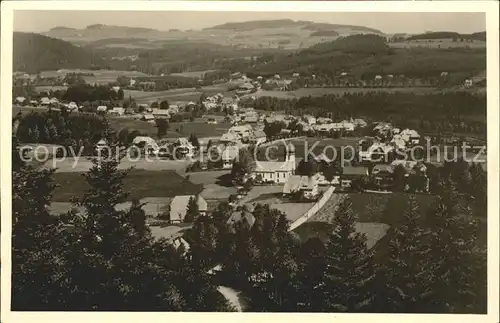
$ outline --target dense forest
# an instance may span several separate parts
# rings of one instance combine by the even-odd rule
[[[477,40],[486,41],[486,32],[480,32],[469,34],[461,34],[454,32],[431,32],[423,34],[415,35],[406,39],[409,40],[421,40],[444,39],[456,39]]]
[[[18,123],[16,136],[19,142],[26,143],[34,143],[55,144],[73,148],[76,153],[82,149],[82,155],[92,155],[94,152],[95,144],[104,137],[109,140],[114,137],[114,133],[105,118],[94,114],[87,114],[83,113],[75,114],[70,114],[63,112],[51,111],[43,113],[32,112],[16,119]]]
[[[91,68],[97,66],[102,66],[104,62],[100,55],[91,51],[73,45],[67,42],[57,39],[33,33],[14,32],[13,39],[13,60],[14,58],[13,67],[14,71],[23,71],[29,73],[36,73],[45,70],[56,70],[64,68]]]

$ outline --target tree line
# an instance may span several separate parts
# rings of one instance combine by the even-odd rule
[[[317,97],[312,96],[290,99],[282,99],[274,97],[260,97],[255,100],[247,100],[241,103],[245,107],[252,107],[258,110],[271,111],[278,111],[288,114],[299,116],[309,114],[319,117],[329,117],[336,121],[353,118],[365,118],[372,121],[381,121],[390,122],[402,128],[410,128],[424,132],[445,132],[472,133],[485,136],[486,132],[486,96],[464,92],[454,92],[435,94],[428,94],[372,92],[366,93],[346,93],[342,95],[329,94]]]
[[[80,113],[76,114],[72,113],[68,113],[64,111],[31,112],[15,118],[18,122],[17,131],[15,135],[20,143],[37,143],[61,145],[67,148],[72,147],[77,154],[82,149],[82,155],[92,155],[94,152],[95,144],[100,140],[104,138],[109,140],[115,135],[108,122],[104,117],[93,114]]]

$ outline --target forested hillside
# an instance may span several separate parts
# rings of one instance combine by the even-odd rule
[[[65,41],[33,33],[29,33],[15,32],[13,38],[13,63],[14,71],[23,71],[29,73],[36,73],[43,70],[56,70],[64,68],[89,68],[103,65],[103,59],[98,55],[86,49],[80,48]]]

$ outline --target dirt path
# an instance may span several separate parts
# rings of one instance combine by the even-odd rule
[[[218,286],[218,290],[228,301],[232,306],[234,306],[237,312],[243,312],[243,311],[245,307],[244,303],[240,296],[241,292],[225,286]]]

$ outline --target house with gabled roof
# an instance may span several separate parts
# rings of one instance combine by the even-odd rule
[[[295,161],[295,150],[294,145],[290,144],[287,150],[287,154],[284,161],[257,161],[255,169],[252,173],[252,177],[256,180],[257,183],[286,183],[289,177],[295,173],[296,166]]]

